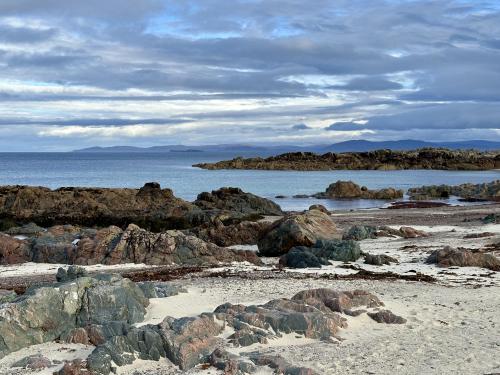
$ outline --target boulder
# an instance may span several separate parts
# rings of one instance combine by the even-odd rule
[[[90,324],[106,324],[112,321],[121,321],[131,324],[141,322],[146,312],[147,300],[139,287],[129,280],[116,275],[107,275],[103,274],[90,277],[83,277],[50,286],[32,287],[23,295],[18,297],[12,302],[0,306],[0,358],[9,353],[31,345],[52,341],[68,334],[73,328],[84,327]]]
[[[337,181],[337,182],[330,184],[327,188],[325,192],[313,195],[318,198],[335,199],[373,199],[390,200],[402,198],[404,193],[403,191],[392,188],[387,188],[379,190],[369,190],[368,188],[360,186],[351,181]]]
[[[309,207],[309,210],[318,210],[326,214],[330,214],[329,210],[324,206],[320,204],[314,204]]]
[[[367,315],[378,323],[393,324],[404,324],[406,323],[406,319],[396,315],[390,311],[388,310],[379,310],[381,311],[372,312],[368,312]]]
[[[258,246],[260,255],[267,256],[279,256],[288,252],[292,247],[299,246],[304,246],[308,247],[314,245],[319,240],[327,240],[339,238],[341,236],[334,222],[330,216],[318,210],[313,210],[298,214],[290,215],[274,223],[262,237],[258,241]]]
[[[329,260],[347,262],[353,262],[360,258],[362,254],[359,244],[355,241],[349,240],[342,240],[334,239],[332,240],[318,240],[314,246],[313,246],[312,250],[315,255]]]
[[[398,260],[394,258],[384,254],[379,254],[375,255],[369,254],[365,254],[365,263],[367,264],[380,266],[383,265],[389,265],[392,263],[398,263]]]
[[[281,256],[279,262],[280,266],[284,267],[293,268],[307,268],[311,267],[315,268],[319,268],[323,265],[328,265],[329,263],[327,259],[316,256],[311,250],[311,248],[305,247],[294,247],[287,253]]]
[[[377,227],[373,226],[363,225],[354,225],[341,237],[345,240],[352,240],[359,241],[367,239],[375,238],[377,237],[376,232],[377,234]]]
[[[240,213],[244,215],[271,215],[280,216],[284,214],[279,205],[268,199],[262,198],[250,193],[244,193],[240,188],[225,187],[211,192],[204,192],[198,195],[197,200],[193,203],[204,210],[212,209],[216,209]]]
[[[80,359],[76,359],[72,361],[66,361],[63,366],[60,370],[54,373],[54,375],[92,375],[87,370],[87,368],[86,361]]]
[[[400,229],[394,229],[387,226],[354,225],[341,237],[345,240],[354,240],[359,241],[367,239],[375,239],[381,237],[402,237],[406,239],[412,238],[427,237],[430,235],[423,231],[416,230],[415,228],[404,226],[400,227]]]
[[[477,267],[486,268],[495,271],[500,271],[500,259],[499,259],[493,255],[480,252],[475,252],[465,249],[455,249],[447,246],[443,249],[434,251],[427,259],[426,263],[436,264],[442,267]]]
[[[13,264],[23,263],[29,261],[31,257],[30,252],[30,246],[28,241],[15,238],[5,234],[0,233],[0,265]]]

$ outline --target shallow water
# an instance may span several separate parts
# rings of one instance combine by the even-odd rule
[[[434,184],[447,184],[451,185],[469,182],[476,183],[488,182],[500,178],[500,171],[437,171],[421,170],[413,171],[262,171],[230,170],[209,171],[191,167],[194,163],[215,161],[232,158],[235,154],[202,152],[188,153],[170,153],[0,153],[0,185],[15,184],[38,185],[54,188],[63,186],[140,187],[146,182],[157,181],[164,187],[172,188],[176,196],[189,200],[194,200],[199,192],[212,190],[225,186],[234,186],[261,196],[273,199],[286,210],[298,210],[306,208],[315,203],[320,203],[332,209],[345,209],[379,207],[387,203],[382,201],[360,200],[344,200],[340,201],[290,198],[282,199],[274,199],[278,195],[291,196],[299,194],[311,194],[325,190],[329,184],[338,180],[351,180],[372,189],[391,187],[406,190],[411,187]]]

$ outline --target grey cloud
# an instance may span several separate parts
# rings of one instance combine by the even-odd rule
[[[349,131],[366,129],[367,127],[366,126],[351,122],[336,122],[326,127],[325,130],[334,131]]]
[[[328,88],[344,90],[367,91],[376,91],[395,90],[399,90],[404,87],[399,83],[391,81],[381,77],[373,76],[375,77],[365,77],[355,78],[350,81],[344,85],[339,85],[331,86]]]
[[[297,124],[291,127],[292,130],[300,130],[298,131],[304,130],[308,130],[313,129],[305,124]]]
[[[233,0],[230,7],[224,0],[196,0],[185,2],[170,0],[131,1],[3,0],[0,4],[0,79],[2,86],[0,96],[2,121],[33,115],[24,125],[47,124],[70,125],[67,119],[77,119],[81,125],[120,125],[112,120],[129,116],[147,121],[166,119],[170,121],[212,121],[231,130],[231,134],[261,131],[269,137],[293,130],[295,136],[311,136],[319,128],[303,129],[289,125],[313,121],[332,123],[341,117],[368,121],[366,125],[337,122],[328,128],[348,131],[366,128],[393,137],[395,132],[435,135],[435,129],[482,129],[490,131],[498,128],[498,106],[500,99],[500,10],[487,4],[470,0],[414,1],[395,0],[379,2],[343,0],[318,0],[313,3],[291,0]],[[167,109],[150,114],[146,107],[162,101],[185,109],[172,118]],[[199,104],[216,98],[223,104],[200,110]],[[105,122],[95,122],[99,109],[107,112]],[[21,90],[11,82],[40,86]],[[61,90],[43,90],[44,83],[59,86]],[[196,137],[213,136],[200,130]],[[81,85],[96,91],[86,90],[78,91]],[[251,105],[240,104],[251,98]]]
[[[37,43],[41,42],[46,41],[52,38],[57,34],[57,30],[53,28],[43,29],[38,29],[26,27],[14,27],[7,25],[0,25],[0,42],[7,43],[20,44],[31,43]]]

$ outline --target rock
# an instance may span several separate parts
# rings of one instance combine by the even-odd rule
[[[250,360],[255,364],[259,366],[265,366],[269,367],[275,371],[273,372],[277,374],[296,375],[314,375],[315,373],[312,369],[304,367],[299,367],[291,365],[290,363],[280,356],[276,355],[269,355],[257,353],[250,355]]]
[[[448,198],[451,196],[457,196],[469,201],[482,200],[500,200],[500,180],[496,180],[489,183],[473,184],[468,183],[456,186],[444,185],[423,186],[418,188],[413,188],[409,189],[408,193],[411,199],[418,200],[426,200],[438,198]]]
[[[284,267],[293,268],[306,268],[310,267],[319,268],[323,265],[327,265],[330,263],[326,259],[317,257],[308,247],[293,247],[289,252],[285,254],[280,257],[279,264]]]
[[[148,281],[144,282],[140,282],[136,283],[141,289],[146,297],[147,298],[163,298],[177,295],[180,293],[186,293],[187,291],[186,289],[180,286],[174,284],[163,282],[153,282]]]
[[[236,224],[230,223],[223,224],[225,223],[217,217],[212,223],[205,223],[189,231],[204,241],[215,243],[216,245],[226,247],[236,245],[242,245],[246,244],[251,245],[257,244],[258,239],[267,231],[271,224],[269,222],[261,221],[242,221]]]
[[[244,306],[227,303],[217,307],[213,314],[204,314],[194,317],[175,319],[167,316],[159,325],[147,325],[140,327],[129,327],[121,334],[109,335],[106,342],[96,347],[87,360],[87,366],[90,371],[102,375],[108,375],[111,371],[111,363],[121,366],[132,363],[135,359],[154,360],[165,357],[185,371],[199,364],[208,362],[226,374],[235,374],[250,373],[256,371],[256,366],[270,366],[276,371],[287,374],[312,374],[310,369],[291,365],[280,357],[252,353],[239,356],[230,353],[223,348],[225,342],[220,336],[225,327],[229,327],[235,332],[227,338],[235,346],[248,346],[254,343],[263,343],[287,333],[294,333],[316,339],[328,339],[337,334],[340,328],[347,328],[347,319],[341,315],[345,311],[353,315],[359,311],[354,309],[359,307],[374,308],[384,304],[374,295],[362,290],[339,292],[328,289],[315,289],[299,292],[291,299],[274,299],[263,305]]]
[[[15,264],[22,263],[30,261],[31,257],[30,251],[30,247],[29,243],[25,240],[20,240],[5,234],[0,233],[0,264],[4,265],[9,264]]]
[[[92,375],[87,370],[86,362],[84,360],[78,359],[74,359],[76,360],[70,361],[71,362],[66,361],[63,366],[60,370],[54,373],[54,375]]]
[[[115,336],[96,348],[87,359],[89,369],[99,374],[106,375],[110,373],[112,361],[119,366],[132,363],[136,359],[135,352],[139,358],[146,360],[157,360],[162,357],[166,357],[183,370],[189,369],[200,363],[206,362],[221,340],[217,337],[222,331],[222,326],[217,323],[212,314],[204,314],[197,317],[175,319],[168,317],[158,325],[148,325],[137,328],[131,328],[124,336]]]
[[[366,314],[378,323],[393,324],[404,324],[406,323],[406,319],[396,315],[390,311],[388,310],[381,310],[379,311],[371,313],[369,312]]]
[[[50,341],[66,336],[74,328],[85,327],[91,324],[107,324],[111,321],[122,321],[128,324],[136,323],[142,320],[146,312],[145,308],[149,303],[139,287],[129,280],[116,275],[107,275],[103,274],[92,277],[83,277],[50,286],[32,287],[23,295],[17,298],[11,303],[0,305],[0,359],[7,354],[25,347]]]
[[[360,241],[366,239],[377,238],[376,231],[377,233],[377,227],[373,226],[363,225],[354,225],[341,237],[345,240],[351,240]]]
[[[416,169],[459,170],[487,170],[500,168],[500,158],[497,151],[485,152],[470,150],[451,150],[439,148],[425,148],[417,150],[409,151],[387,150],[380,150],[365,152],[326,153],[322,155],[309,152],[293,152],[269,157],[264,159],[259,157],[244,159],[240,157],[231,160],[221,161],[214,163],[201,163],[193,166],[212,170],[223,169],[290,170],[314,171],[319,170],[383,170]]]
[[[398,260],[394,258],[384,254],[379,254],[375,255],[369,254],[365,254],[365,263],[368,264],[380,266],[383,265],[389,265],[392,263],[398,263]]]
[[[481,220],[483,223],[484,224],[491,224],[500,223],[500,215],[498,214],[492,214],[494,213],[490,214],[481,219]]]
[[[326,214],[330,214],[329,210],[324,206],[320,204],[314,204],[309,207],[309,210],[318,210]]]
[[[88,336],[87,332],[85,328],[75,328],[62,335],[61,336],[61,341],[68,343],[78,344],[82,344],[86,345],[90,344],[90,340]]]
[[[192,235],[175,230],[158,233],[149,232],[132,224],[124,230],[113,226],[97,230],[68,226],[51,227],[49,230],[30,240],[18,240],[8,236],[0,234],[0,263],[7,264],[30,261],[37,262],[87,265],[100,264],[142,263],[156,265],[180,264],[185,265],[217,264],[221,262],[247,261],[260,265],[260,261],[255,252],[226,249],[200,239]],[[58,277],[62,278],[66,277],[63,269]]]
[[[318,240],[312,249],[313,252],[316,256],[330,260],[346,262],[353,262],[360,258],[362,254],[359,244],[357,242],[350,240],[342,240],[335,239],[331,240]]]
[[[36,355],[31,355],[24,358],[14,363],[11,367],[16,368],[22,368],[37,371],[50,367],[52,363],[49,359],[39,354],[34,354]]]
[[[36,235],[45,231],[45,228],[43,228],[31,222],[27,224],[20,227],[13,227],[4,232],[12,236],[25,235],[31,236]]]
[[[351,181],[337,181],[336,183],[330,184],[324,193],[318,193],[314,195],[316,198],[339,199],[378,199],[389,200],[402,198],[404,193],[403,191],[390,188],[379,190],[369,190],[365,187],[361,187],[353,182]]]
[[[88,272],[82,267],[76,266],[68,266],[67,270],[62,267],[59,268],[56,275],[56,280],[59,282],[64,282],[74,280],[78,278],[88,276]]]
[[[11,302],[17,297],[17,295],[15,291],[9,290],[0,289],[0,305],[4,303]]]
[[[296,268],[319,267],[323,265],[330,265],[329,260],[347,262],[353,262],[360,258],[362,254],[359,244],[351,240],[318,240],[313,247],[307,247],[301,246],[292,248],[288,253],[280,257],[280,265],[284,267]]]
[[[430,235],[425,232],[417,230],[411,227],[407,227],[403,226],[398,230],[385,226],[374,226],[364,225],[360,226],[356,225],[350,228],[342,237],[345,240],[354,240],[359,241],[367,239],[375,239],[381,237],[390,237],[394,236],[398,237],[402,237],[406,239],[410,238],[427,237]]]
[[[299,246],[312,246],[320,239],[332,239],[339,238],[340,235],[335,224],[330,216],[318,210],[311,210],[301,214],[290,215],[274,223],[264,235],[259,239],[258,243],[259,253],[264,256],[279,256],[288,252],[292,247]]]
[[[449,204],[444,202],[424,201],[401,201],[397,202],[393,202],[388,206],[383,208],[388,209],[416,209],[433,208],[446,207],[451,205]]]
[[[132,223],[156,230],[163,230],[185,226],[182,222],[182,216],[196,207],[192,204],[175,197],[170,189],[161,189],[158,183],[147,183],[142,189],[124,189],[82,188],[74,187],[52,190],[42,187],[18,186],[6,186],[0,187],[0,218],[20,223],[34,222],[39,225],[48,226],[59,224],[72,224],[92,226],[105,226],[110,225],[125,226]]]
[[[427,259],[426,262],[436,264],[442,267],[477,267],[486,268],[495,271],[500,271],[500,259],[492,255],[479,252],[474,252],[470,250],[462,249],[454,249],[448,246],[443,249],[434,251]]]
[[[259,197],[250,193],[246,193],[238,188],[225,187],[218,190],[215,190],[210,193],[204,192],[198,195],[197,200],[193,203],[197,206],[205,210],[217,208],[217,209],[241,213],[244,215],[271,215],[280,216],[284,214],[279,205],[267,199]]]
[[[428,234],[422,231],[417,230],[411,227],[403,226],[399,229],[399,233],[400,232],[402,237],[406,239],[413,238],[426,237],[430,236]]]
[[[491,237],[496,236],[496,234],[491,232],[484,232],[480,233],[472,233],[468,234],[463,237],[465,239],[473,239]]]
[[[246,361],[240,357],[236,355],[230,353],[218,347],[210,356],[209,361],[210,364],[217,369],[224,371],[224,375],[237,375],[256,372],[257,368],[250,362]]]

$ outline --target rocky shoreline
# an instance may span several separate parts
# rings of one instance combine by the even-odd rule
[[[205,163],[195,164],[194,167],[213,170],[224,169],[271,170],[325,171],[330,170],[399,170],[416,169],[453,170],[491,170],[500,168],[500,152],[482,152],[471,150],[455,150],[426,148],[413,151],[404,151],[382,150],[367,152],[356,152],[316,154],[308,152],[287,153],[266,158],[239,158],[211,163]]]
[[[200,194],[194,202],[186,202],[152,182],[140,189],[91,189],[69,188],[53,190],[20,186],[0,188],[0,210],[2,225],[0,243],[0,373],[24,374],[91,375],[116,373],[126,375],[175,374],[206,375],[359,373],[364,368],[382,368],[404,357],[412,374],[425,363],[441,374],[458,369],[448,360],[436,365],[429,362],[432,347],[425,349],[427,356],[417,361],[405,356],[400,343],[408,344],[424,331],[428,342],[461,342],[456,338],[464,318],[470,327],[491,326],[492,331],[500,326],[497,316],[471,316],[474,303],[490,313],[497,307],[500,283],[500,205],[332,212],[317,204],[302,212],[284,212],[274,202],[230,187]],[[397,190],[372,191],[348,182],[336,182],[319,194],[334,199],[401,195]],[[396,344],[394,354],[386,351],[373,359],[363,337],[378,343],[383,333],[383,342]],[[466,364],[468,373],[485,373],[500,370],[500,365],[477,359]],[[468,332],[489,348],[499,335]],[[359,363],[348,363],[354,347],[360,352]],[[466,297],[470,288],[480,291],[477,297]],[[443,310],[430,302],[438,299],[447,309]],[[451,326],[447,331],[425,328]],[[440,355],[453,355],[445,349]]]

